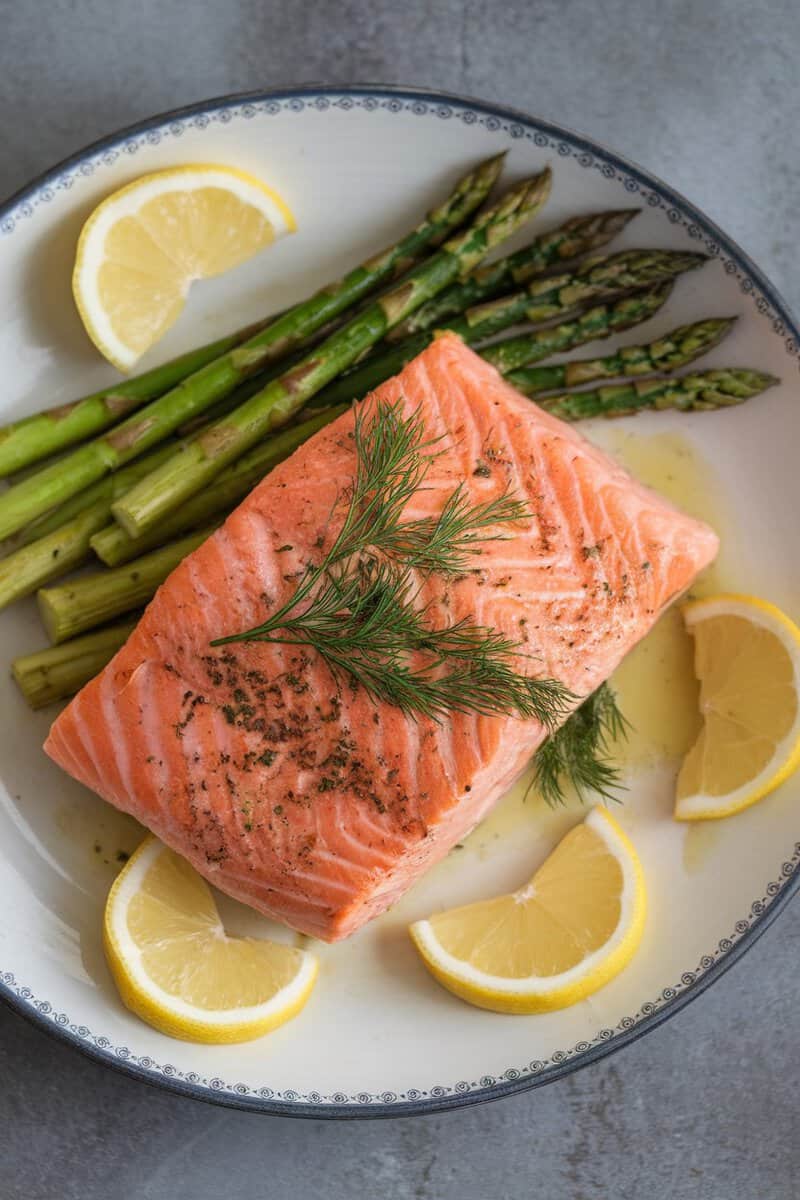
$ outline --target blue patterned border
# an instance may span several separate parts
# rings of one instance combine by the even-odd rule
[[[396,1115],[432,1110],[493,1098],[545,1083],[614,1049],[663,1020],[704,987],[737,957],[766,923],[765,916],[776,916],[779,897],[785,902],[800,879],[800,843],[796,843],[791,859],[782,864],[780,878],[767,884],[762,898],[752,903],[748,917],[737,922],[730,936],[721,940],[713,952],[703,956],[694,971],[685,972],[674,986],[665,988],[653,1001],[645,1002],[635,1015],[623,1017],[615,1027],[600,1030],[591,1041],[580,1041],[567,1050],[556,1050],[548,1060],[534,1060],[521,1067],[508,1067],[498,1075],[399,1093],[388,1091],[376,1094],[362,1091],[354,1095],[339,1091],[328,1094],[250,1086],[179,1069],[168,1062],[159,1063],[148,1056],[138,1056],[125,1046],[116,1046],[106,1037],[96,1035],[84,1025],[75,1025],[66,1013],[55,1011],[49,1002],[37,998],[29,987],[19,984],[12,973],[0,973],[0,985],[25,1015],[35,1016],[49,1030],[68,1037],[78,1047],[152,1082],[164,1083],[174,1089],[233,1106],[316,1117]]]
[[[790,312],[768,280],[736,245],[686,200],[646,172],[582,136],[516,112],[445,94],[366,86],[346,89],[311,88],[228,97],[159,117],[99,143],[59,165],[0,207],[0,237],[7,236],[50,204],[59,191],[71,188],[78,179],[167,139],[183,137],[186,130],[305,111],[386,111],[480,126],[491,134],[526,140],[559,156],[575,158],[580,166],[621,182],[627,192],[662,212],[723,265],[800,365],[800,333]],[[593,1039],[553,1053],[550,1058],[508,1068],[497,1075],[401,1093],[304,1093],[251,1086],[180,1070],[168,1062],[159,1063],[71,1021],[9,973],[0,972],[0,996],[22,1014],[94,1058],[145,1081],[215,1103],[258,1111],[310,1117],[377,1117],[429,1112],[494,1099],[544,1084],[627,1044],[676,1012],[713,982],[756,940],[800,886],[800,842],[771,882],[730,934],[690,972],[612,1029],[601,1029]]]
[[[11,199],[0,211],[0,236],[12,234],[20,223],[51,202],[59,191],[70,189],[79,178],[92,176],[97,170],[170,139],[180,139],[187,130],[292,113],[329,110],[404,113],[427,119],[451,120],[481,127],[491,134],[504,134],[512,140],[524,139],[563,158],[574,157],[582,168],[599,171],[605,179],[621,181],[626,191],[665,213],[669,221],[683,228],[712,257],[719,258],[726,272],[736,277],[743,293],[752,298],[759,313],[769,319],[776,334],[784,338],[787,352],[800,360],[800,340],[791,317],[771,286],[737,247],[687,202],[649,174],[577,134],[524,115],[443,94],[374,88],[336,90],[311,88],[284,93],[235,96],[160,117],[100,143],[64,163]]]

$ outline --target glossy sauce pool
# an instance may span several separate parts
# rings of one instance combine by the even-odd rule
[[[693,667],[693,648],[677,604],[668,609],[648,636],[631,652],[611,679],[621,709],[630,724],[628,738],[613,747],[613,757],[635,775],[637,768],[667,763],[676,767],[699,733],[698,686]],[[738,589],[734,539],[721,483],[695,446],[679,432],[643,434],[610,422],[593,422],[587,431],[592,441],[621,462],[634,476],[685,511],[711,525],[721,538],[719,559],[700,576],[689,595],[698,596]],[[525,775],[469,838],[469,849],[482,857],[491,854],[496,846],[524,824],[530,830],[533,822],[550,846],[575,822],[576,806],[569,799],[566,806],[552,813],[530,787],[530,772]],[[454,850],[449,861],[458,860],[459,852]]]
[[[698,732],[698,685],[693,672],[692,647],[677,605],[667,611],[649,635],[629,655],[612,678],[620,707],[631,725],[628,739],[613,748],[614,757],[635,777],[636,770],[664,762],[676,767]],[[593,441],[616,458],[640,480],[695,517],[706,520],[720,536],[722,548],[717,562],[697,580],[691,595],[736,589],[735,544],[719,480],[690,441],[679,433],[642,434],[612,422],[593,422],[587,431]],[[532,858],[539,862],[574,824],[582,810],[578,801],[567,793],[567,803],[551,811],[530,786],[531,772],[527,772],[460,848],[456,848],[431,874],[447,881],[448,891],[464,877],[499,854],[510,861],[510,887],[523,882],[529,868],[514,867],[516,834],[523,832]],[[96,798],[87,796],[83,804],[63,806],[57,814],[58,833],[79,849],[82,875],[90,861],[93,886],[103,895],[126,856],[132,852],[145,832],[132,820]],[[222,911],[237,927],[245,917],[246,932],[258,932],[251,922],[263,919],[219,895]],[[686,856],[705,858],[705,847],[698,844],[703,830],[691,830],[685,848]],[[393,918],[403,920],[408,902],[400,901]]]

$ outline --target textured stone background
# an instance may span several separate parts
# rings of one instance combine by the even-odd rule
[[[797,0],[522,0],[429,0],[278,3],[273,0],[75,0],[0,0],[0,197],[10,194],[32,175],[102,134],[156,112],[229,91],[306,82],[394,82],[449,89],[508,103],[586,132],[654,170],[699,204],[749,251],[798,310],[800,287],[795,274],[800,152]],[[795,1200],[800,1163],[798,974],[800,905],[794,904],[737,967],[695,1005],[626,1051],[544,1090],[492,1105],[435,1117],[352,1124],[310,1123],[223,1111],[164,1094],[95,1066],[0,1008],[0,1197],[4,1200],[247,1200],[251,1198],[469,1200]]]

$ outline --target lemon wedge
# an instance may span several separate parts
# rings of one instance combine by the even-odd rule
[[[570,1006],[601,988],[625,967],[638,947],[643,930],[646,901],[643,874],[636,852],[622,829],[603,807],[596,807],[564,837],[526,886],[517,892],[437,914],[411,926],[410,933],[428,969],[443,986],[475,1006],[505,1013],[532,1014]]]
[[[128,371],[179,317],[192,280],[214,277],[240,264],[297,227],[292,212],[277,192],[247,172],[226,166],[201,164],[182,166],[145,175],[111,194],[95,208],[83,227],[78,244],[73,275],[73,295],[88,335],[106,358],[123,371]]]
[[[317,961],[310,953],[282,944],[255,938],[232,938],[225,934],[209,887],[186,861],[151,836],[135,852],[112,886],[105,909],[104,942],[107,958],[123,1002],[130,1010],[162,1033],[184,1040],[209,1043],[241,1042],[259,1037],[294,1017],[306,1003],[316,979]]]
[[[680,821],[724,817],[743,810],[771,792],[800,765],[800,628],[775,606],[752,596],[721,595],[686,604],[681,611],[695,644],[695,671],[700,683],[701,732],[685,758],[678,776],[675,815]]]

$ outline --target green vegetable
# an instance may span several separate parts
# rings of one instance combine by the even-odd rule
[[[0,428],[0,478],[5,477],[90,437],[113,425],[145,403],[173,388],[184,379],[250,338],[266,325],[266,321],[257,326],[251,326],[178,357],[134,378],[124,380],[78,400],[43,411]]]
[[[107,566],[117,566],[167,542],[176,536],[207,522],[211,517],[225,513],[241,501],[272,468],[288,456],[311,435],[345,411],[341,405],[338,409],[326,410],[299,424],[286,429],[256,447],[223,471],[208,488],[196,494],[141,537],[132,539],[116,522],[106,525],[91,537],[91,548]]]
[[[39,611],[51,642],[60,643],[143,605],[151,598],[157,588],[180,562],[206,539],[217,525],[211,525],[116,569],[99,571],[79,578],[69,583],[41,589],[38,593]]]
[[[484,505],[471,505],[462,484],[454,490],[437,519],[404,522],[401,515],[411,497],[422,487],[431,461],[422,421],[416,414],[404,419],[398,406],[381,403],[368,415],[357,409],[354,434],[357,466],[341,528],[321,563],[307,568],[292,597],[259,626],[213,641],[214,646],[253,641],[310,647],[322,657],[335,676],[346,676],[375,701],[384,701],[406,712],[439,719],[451,712],[512,713],[536,719],[552,730],[567,713],[571,693],[555,680],[529,678],[513,669],[519,645],[497,631],[466,619],[444,627],[431,624],[426,611],[415,603],[417,586],[412,573],[456,575],[464,571],[480,543],[498,538],[497,526],[522,519],[528,506],[505,495]]]
[[[620,348],[608,356],[574,361],[558,365],[527,368],[522,377],[514,371],[507,373],[510,383],[524,377],[524,386],[519,389],[529,395],[565,387],[569,388],[599,379],[626,376],[639,376],[671,371],[686,365],[707,352],[722,341],[734,324],[735,318],[706,320],[680,327],[648,344]]]
[[[546,171],[515,186],[496,203],[482,211],[466,231],[447,241],[440,251],[414,269],[403,280],[373,302],[286,373],[271,383],[232,413],[220,419],[187,448],[133,488],[128,495],[114,504],[114,516],[133,537],[152,527],[268,433],[289,421],[315,394],[414,309],[458,277],[470,271],[492,249],[513,234],[544,202],[550,190],[550,173]]]
[[[113,656],[121,647],[135,627],[136,621],[127,621],[42,651],[18,657],[12,661],[12,673],[31,709],[38,709],[74,694],[104,668]]]
[[[516,369],[577,347],[588,342],[603,339],[646,321],[661,309],[671,293],[674,284],[670,281],[644,291],[624,296],[619,301],[594,306],[581,312],[570,320],[499,341],[481,349],[478,353],[505,375]]]
[[[631,414],[646,409],[676,409],[684,411],[701,411],[736,405],[760,393],[778,382],[776,378],[763,372],[747,369],[731,368],[709,370],[677,378],[659,378],[605,386],[585,391],[572,391],[538,400],[539,405],[561,419],[571,421],[595,417],[613,417]],[[528,389],[527,371],[521,370],[507,377],[523,393]]]
[[[598,249],[612,240],[640,210],[630,209],[597,213],[571,218],[555,229],[538,236],[526,247],[493,263],[480,267],[463,282],[454,285],[424,305],[390,333],[389,340],[399,341],[415,333],[447,325],[447,319],[528,282],[556,265]]]
[[[340,282],[322,289],[316,295],[287,311],[240,345],[236,345],[186,378],[114,429],[12,487],[0,497],[0,540],[11,535],[29,522],[151,448],[275,360],[286,356],[296,345],[387,280],[399,275],[424,249],[450,233],[483,201],[502,168],[502,155],[485,162],[463,179],[446,203],[431,212],[418,228],[393,246],[347,274]]]
[[[106,526],[111,517],[111,506],[115,497],[121,495],[137,480],[164,460],[168,451],[160,449],[113,475],[105,478],[36,524],[33,537],[26,537],[21,545],[0,561],[0,610],[16,600],[31,594],[44,584],[83,564],[91,555],[91,537]]]
[[[463,316],[450,320],[446,327],[473,346],[515,325],[525,322],[540,325],[572,316],[585,305],[622,296],[631,291],[649,288],[675,278],[679,274],[700,266],[707,260],[702,255],[673,251],[651,250],[632,250],[591,260],[573,273],[536,281],[526,289],[471,309]],[[318,394],[312,402],[326,406],[359,399],[397,373],[431,343],[436,333],[429,331],[416,334],[395,345],[382,346]],[[566,339],[561,349],[568,348],[570,342]]]

